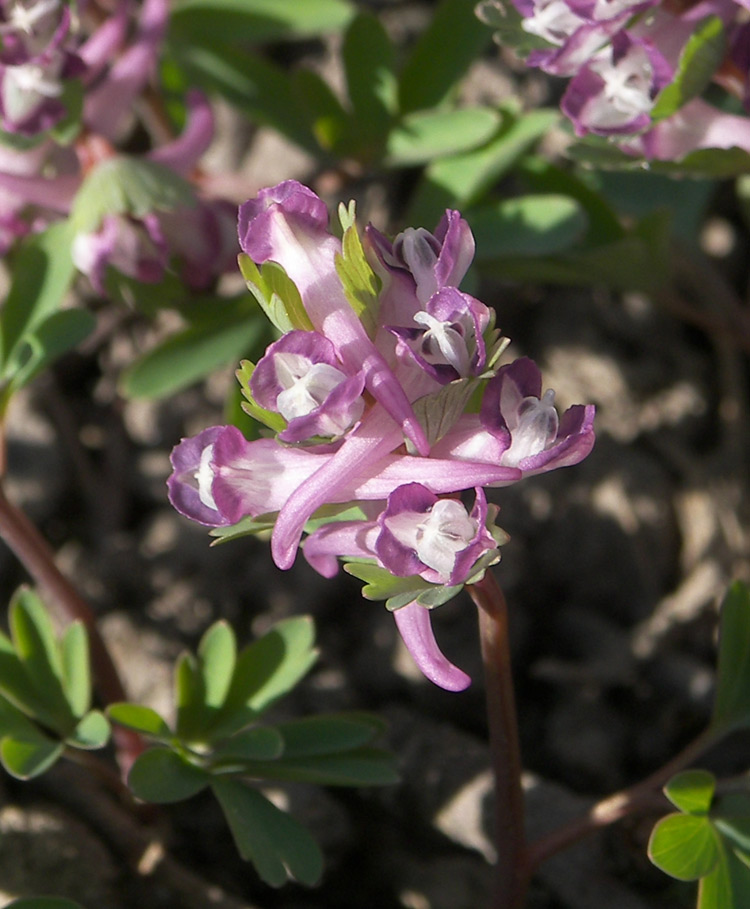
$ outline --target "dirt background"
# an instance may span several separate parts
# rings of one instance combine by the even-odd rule
[[[8,417],[8,495],[28,512],[58,552],[58,563],[93,605],[132,698],[171,713],[170,671],[176,656],[219,617],[229,620],[244,643],[282,617],[308,612],[315,618],[322,658],[285,709],[291,714],[350,708],[375,710],[389,720],[388,743],[397,754],[403,782],[383,790],[349,791],[300,786],[284,790],[291,811],[317,835],[327,858],[320,888],[266,888],[238,857],[217,807],[208,796],[140,817],[112,800],[81,767],[59,767],[31,785],[0,778],[0,899],[43,892],[71,896],[88,908],[217,909],[470,909],[489,905],[492,854],[489,768],[475,609],[463,595],[437,612],[434,626],[448,656],[473,676],[473,687],[459,695],[438,690],[416,673],[382,604],[364,602],[353,578],[321,579],[300,559],[289,573],[274,568],[266,544],[250,539],[211,549],[205,531],[176,515],[165,500],[169,450],[181,437],[220,421],[232,368],[166,402],[125,401],[116,392],[121,370],[172,326],[94,302],[101,320],[96,335],[15,402]],[[483,282],[478,296],[498,309],[500,327],[514,340],[509,352],[534,357],[561,404],[596,403],[598,444],[584,464],[492,493],[511,538],[495,571],[508,598],[530,829],[537,834],[581,813],[595,800],[654,771],[702,728],[711,713],[717,600],[730,578],[748,576],[748,389],[745,290],[748,241],[728,189],[719,187],[697,249],[680,258],[673,289],[660,300],[637,294]],[[536,909],[667,909],[694,906],[694,886],[674,883],[648,864],[644,848],[656,815],[619,824],[546,864],[535,881],[529,904]],[[266,130],[250,128],[220,107],[221,132],[208,163],[242,199],[280,178],[304,178],[333,201],[356,194],[362,214],[383,228],[398,229],[397,217],[411,176],[379,175],[345,183]],[[500,97],[513,82],[532,95],[546,91],[536,75],[522,78],[493,52],[470,73],[466,92]],[[429,4],[392,3],[383,11],[390,28],[409,39],[429,12]],[[748,739],[737,735],[708,757],[705,765],[723,774],[747,767]],[[0,546],[0,579],[4,597],[27,578],[15,559]],[[305,48],[335,80],[335,44]]]

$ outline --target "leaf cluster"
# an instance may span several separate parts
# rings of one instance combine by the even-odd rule
[[[89,750],[102,748],[109,741],[110,723],[101,712],[91,708],[92,691],[87,631],[81,622],[74,622],[67,626],[61,638],[56,637],[51,621],[39,597],[31,589],[22,589],[13,597],[9,612],[10,637],[0,633],[0,761],[7,772],[19,779],[30,779],[49,769],[68,748]]]
[[[269,724],[258,722],[268,709],[294,688],[316,660],[313,624],[307,616],[279,622],[268,632],[238,653],[235,635],[225,622],[216,622],[203,636],[196,654],[184,653],[175,666],[176,720],[173,727],[151,708],[129,703],[110,704],[107,714],[115,722],[140,733],[155,744],[135,760],[127,782],[136,796],[149,802],[168,803],[189,798],[209,788],[222,808],[240,854],[253,863],[262,879],[273,886],[281,886],[289,877],[311,886],[322,874],[322,855],[308,831],[274,804],[262,791],[263,783],[296,781],[338,786],[382,785],[397,780],[390,755],[372,744],[384,728],[377,718],[357,712],[315,716]]]

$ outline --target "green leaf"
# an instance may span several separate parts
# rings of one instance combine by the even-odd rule
[[[367,13],[360,13],[351,24],[345,34],[342,52],[349,98],[353,109],[352,128],[357,140],[359,159],[370,160],[379,157],[398,106],[398,87],[395,72],[395,51],[382,24],[375,16]]]
[[[26,240],[20,247],[13,261],[13,281],[0,314],[0,346],[2,354],[2,376],[7,379],[14,368],[14,356],[18,346],[27,335],[57,310],[75,274],[71,253],[72,236],[68,222],[61,222]]]
[[[698,909],[741,909],[750,904],[750,869],[734,851],[720,843],[719,859],[716,868],[699,882]]]
[[[440,217],[445,208],[453,207],[464,209],[478,202],[487,191],[503,176],[559,121],[560,115],[558,110],[539,109],[519,116],[514,111],[503,111],[503,124],[498,134],[480,148],[430,163],[423,176],[410,209],[410,220],[414,223],[430,224]]]
[[[707,16],[696,25],[681,53],[676,73],[669,84],[665,86],[657,97],[651,112],[652,120],[656,122],[671,116],[689,101],[701,94],[710,83],[716,71],[720,67],[726,52],[726,38],[722,21],[718,16]]]
[[[56,731],[66,733],[73,724],[74,717],[63,689],[63,665],[60,651],[49,616],[39,597],[32,590],[23,588],[16,593],[11,603],[9,619],[13,641],[18,656],[38,696],[40,702],[54,721],[52,725]]]
[[[161,804],[186,800],[203,790],[210,783],[210,777],[207,772],[190,763],[174,751],[166,748],[156,747],[143,752],[135,761],[128,776],[128,784],[135,796],[145,801]]]
[[[38,374],[60,356],[76,346],[91,334],[96,325],[96,320],[93,314],[85,310],[67,309],[52,314],[39,325],[22,338],[14,353],[12,368],[16,371],[12,376],[12,386],[15,390],[27,384]]]
[[[199,43],[206,38],[228,42],[261,43],[309,38],[320,34],[339,31],[346,27],[354,13],[353,5],[342,0],[267,0],[176,0],[170,13],[170,32],[182,41]]]
[[[473,210],[469,216],[477,247],[477,261],[502,258],[506,256],[525,256],[538,257],[556,254],[573,247],[586,231],[589,222],[585,213],[577,201],[565,195],[538,195],[509,199]]]
[[[317,144],[307,125],[308,119],[301,98],[295,94],[292,81],[281,67],[244,50],[230,46],[219,40],[211,44],[185,43],[176,38],[167,45],[178,66],[183,70],[189,84],[221,95],[253,121],[274,128],[291,140],[314,154],[319,151]]]
[[[716,777],[708,771],[698,769],[684,771],[674,776],[664,788],[664,793],[674,806],[686,813],[700,816],[707,814],[710,809],[716,785]]]
[[[66,627],[61,643],[62,666],[63,672],[63,688],[72,712],[75,717],[82,717],[89,710],[91,699],[91,680],[88,637],[87,629],[81,621],[75,621]]]
[[[718,835],[708,817],[682,814],[670,814],[657,823],[651,835],[648,847],[648,854],[651,861],[664,872],[679,880],[688,881],[697,880],[709,874],[717,866],[721,847]]]
[[[105,715],[97,710],[92,710],[83,717],[70,735],[66,738],[66,742],[74,747],[86,750],[93,750],[103,748],[109,740],[110,734],[110,725]]]
[[[208,726],[215,712],[207,710],[205,703],[205,690],[203,678],[197,660],[191,653],[183,652],[177,660],[174,671],[175,699],[177,710],[176,732],[178,737],[188,742],[202,742],[206,739]]]
[[[461,77],[469,66],[480,56],[481,52],[490,42],[490,33],[477,18],[474,11],[476,0],[443,0],[432,15],[430,23],[417,42],[402,69],[400,80],[400,107],[403,112],[409,112],[442,104],[455,94]]]
[[[56,722],[56,717],[47,706],[43,696],[39,692],[26,671],[24,665],[18,657],[11,642],[4,635],[0,635],[0,692],[11,704],[25,715],[38,719],[52,729]]]
[[[417,165],[472,149],[486,142],[494,135],[501,123],[499,113],[489,108],[476,107],[447,111],[418,111],[407,114],[394,126],[387,139],[385,164],[389,167],[404,167]]]
[[[300,294],[295,284],[288,276],[281,265],[269,261],[258,268],[249,256],[243,253],[237,257],[240,271],[246,282],[249,289],[273,325],[283,334],[294,329],[313,330],[313,325],[304,308]]]
[[[229,690],[236,663],[236,641],[234,633],[230,626],[224,621],[218,621],[211,626],[203,636],[198,648],[199,665],[204,685],[204,702],[208,707],[217,708],[222,706]]]
[[[308,717],[279,724],[277,728],[283,739],[284,746],[283,755],[284,759],[297,759],[330,754],[352,750],[368,744],[383,732],[385,725],[378,717],[372,715],[352,712],[339,714]]]
[[[257,726],[232,736],[228,741],[216,747],[212,753],[212,768],[215,769],[220,763],[225,773],[228,765],[240,765],[240,770],[246,761],[258,761],[273,760],[281,756],[285,747],[285,742],[279,730],[273,727]]]
[[[717,829],[736,851],[740,851],[746,855],[750,855],[750,793],[731,793],[720,797],[717,805],[712,812],[712,819]]]
[[[25,738],[32,737],[38,732],[38,727],[19,709],[3,697],[0,697],[0,738],[9,735],[15,737]]]
[[[259,313],[248,313],[246,306],[238,306],[217,297],[214,320],[201,320],[177,333],[139,359],[123,373],[120,382],[120,391],[128,398],[154,398],[170,395],[204,378],[214,371],[236,362],[266,337],[266,324]]]
[[[298,69],[291,74],[292,88],[303,104],[305,120],[318,143],[323,150],[342,156],[349,155],[357,144],[356,137],[352,137],[352,122],[350,114],[345,109],[336,95],[325,81],[318,73],[305,69]]]
[[[219,712],[212,732],[215,736],[228,734],[245,726],[293,688],[309,670],[317,658],[317,652],[314,648],[314,627],[311,619],[305,615],[288,619],[278,623],[267,633],[243,650],[238,657],[233,678],[224,705]]]
[[[112,721],[127,728],[134,730],[157,740],[168,741],[172,736],[171,730],[162,717],[151,708],[137,704],[133,704],[125,702],[118,702],[107,706],[107,713]]]
[[[50,740],[40,732],[36,731],[20,736],[10,735],[3,737],[0,743],[0,761],[8,773],[18,779],[27,780],[40,775],[52,766],[62,754],[64,747],[63,742]]]
[[[714,732],[723,734],[732,729],[747,727],[750,723],[750,589],[744,582],[736,581],[729,587],[722,604],[720,614],[719,645],[716,690],[711,728]]]
[[[6,905],[5,909],[84,909],[79,903],[64,898],[52,897],[32,897],[30,898],[22,898],[14,900]]]
[[[104,161],[91,170],[76,195],[72,208],[70,222],[75,234],[86,234],[97,230],[105,215],[128,214],[136,218],[142,218],[155,210],[170,210],[180,207],[192,207],[197,203],[194,191],[189,182],[181,177],[168,167],[142,157],[115,156]]]
[[[268,884],[275,887],[284,885],[289,877],[309,886],[316,884],[322,875],[323,859],[319,848],[307,830],[275,806],[258,791],[236,780],[214,779],[212,788],[226,818],[241,857],[252,862],[261,878]]]
[[[283,782],[304,782],[320,785],[343,786],[362,786],[391,785],[398,782],[399,777],[394,765],[394,756],[382,750],[371,748],[359,748],[340,754],[309,756],[298,759],[287,759],[283,757],[273,762],[256,762],[247,766],[247,774],[255,778],[261,778]]]

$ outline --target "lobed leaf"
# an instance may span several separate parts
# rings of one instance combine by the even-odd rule
[[[316,884],[322,875],[323,859],[320,850],[309,832],[291,817],[276,807],[258,791],[237,780],[213,779],[212,788],[226,818],[239,852],[243,859],[252,862],[261,878],[268,884],[275,887],[284,885],[289,877],[309,886]]]

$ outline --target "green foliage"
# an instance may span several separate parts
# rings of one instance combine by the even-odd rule
[[[716,781],[712,774],[701,770],[690,770],[677,775],[665,786],[665,793],[681,813],[670,814],[657,823],[649,840],[648,855],[653,863],[672,877],[685,881],[699,881],[697,909],[742,909],[750,898],[750,792],[737,792],[715,798]]]
[[[127,214],[140,219],[153,211],[195,206],[196,202],[194,191],[189,183],[168,167],[147,159],[124,156],[115,156],[102,162],[89,173],[75,197],[70,218],[71,228],[75,234],[86,234],[96,230],[106,215]]]
[[[4,410],[13,393],[28,382],[55,359],[85,338],[94,327],[94,318],[89,313],[78,310],[59,310],[73,279],[75,271],[71,256],[71,233],[67,221],[55,225],[25,241],[18,250],[12,263],[13,281],[0,313],[0,413]]]
[[[726,38],[722,21],[718,16],[708,16],[697,24],[693,33],[683,48],[675,76],[665,88],[658,95],[651,113],[653,122],[673,115],[682,106],[702,93],[709,84],[724,58],[726,51]]]
[[[151,739],[156,744],[138,757],[130,770],[129,785],[140,799],[158,803],[180,802],[210,787],[223,810],[241,856],[254,864],[263,881],[280,887],[290,877],[304,884],[315,884],[322,872],[322,858],[317,844],[302,826],[270,802],[258,787],[263,781],[310,782],[331,785],[380,785],[396,781],[390,755],[372,745],[384,728],[378,719],[362,713],[332,714],[273,724],[259,724],[261,716],[299,683],[316,659],[313,625],[307,616],[285,620],[239,652],[230,626],[218,621],[203,636],[196,654],[184,653],[175,666],[175,698],[178,713],[174,729],[152,709],[122,702],[108,707],[110,719]]]
[[[267,323],[245,294],[237,298],[212,297],[192,302],[192,307],[199,309],[195,315],[185,310],[188,325],[133,362],[120,376],[120,391],[124,396],[132,398],[152,398],[170,395],[203,378],[211,372],[237,362],[243,356],[263,346],[267,339]]]
[[[715,700],[711,728],[718,736],[729,731],[750,726],[750,586],[737,580],[730,586],[721,605],[719,635],[719,649]]]
[[[465,152],[483,144],[495,134],[500,124],[500,118],[495,110],[477,107],[443,111],[418,111],[404,115],[387,137],[385,165],[392,167],[413,166]]]
[[[401,70],[399,86],[400,109],[404,113],[443,105],[454,95],[460,80],[469,65],[474,62],[489,43],[489,33],[475,15],[476,0],[442,0],[435,11],[427,28],[420,37]]]
[[[294,329],[312,330],[313,326],[305,310],[297,287],[278,263],[269,261],[258,268],[249,256],[243,253],[238,256],[239,269],[249,289],[269,320],[282,334]]]
[[[66,747],[88,750],[101,748],[109,741],[109,721],[97,710],[91,710],[91,685],[87,633],[82,623],[70,624],[60,640],[56,637],[49,617],[41,601],[33,591],[23,588],[13,598],[10,608],[10,638],[0,634],[0,761],[8,772],[20,779],[28,779],[44,772],[60,757]]]
[[[307,38],[323,33],[338,31],[347,25],[354,13],[353,5],[342,0],[234,0],[176,0],[170,15],[170,33],[177,42],[198,44],[209,41],[246,44]]]

